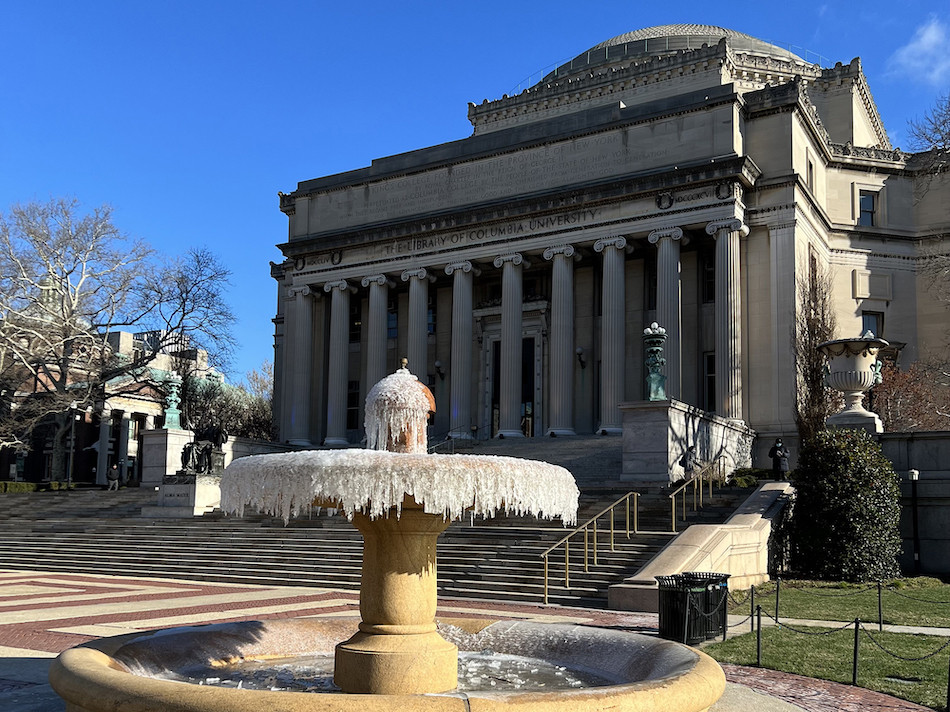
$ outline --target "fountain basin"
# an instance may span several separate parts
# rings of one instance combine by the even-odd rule
[[[296,654],[333,654],[335,643],[356,632],[357,621],[351,617],[326,619],[231,623],[105,638],[65,651],[52,665],[49,682],[67,704],[67,712],[249,712],[375,711],[380,710],[486,712],[517,709],[525,712],[598,710],[667,711],[700,712],[718,700],[725,688],[725,676],[716,662],[701,652],[676,643],[634,633],[574,625],[468,619],[446,619],[440,631],[464,652],[490,649],[496,653],[535,657],[611,680],[613,684],[566,690],[501,692],[475,690],[462,693],[407,695],[324,694],[209,687],[144,676],[199,664],[224,665],[239,659],[262,660]]]

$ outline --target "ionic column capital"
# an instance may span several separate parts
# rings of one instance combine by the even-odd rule
[[[708,223],[705,229],[707,234],[716,237],[721,232],[739,232],[743,237],[749,234],[749,228],[740,220],[736,218],[730,218],[728,219],[718,220]]]
[[[424,268],[420,267],[418,268],[408,269],[402,272],[401,277],[402,281],[407,282],[414,278],[416,279],[434,281],[435,277],[429,275],[428,271]]]
[[[595,252],[600,253],[609,247],[621,250],[625,249],[627,242],[625,236],[615,236],[613,237],[601,238],[595,242],[593,248]]]
[[[523,266],[526,268],[530,266],[528,262],[524,258],[522,254],[518,253],[503,254],[495,258],[493,262],[495,268],[500,268],[509,263],[515,266]]]
[[[384,274],[377,274],[364,277],[361,280],[361,284],[364,288],[368,287],[372,284],[379,286],[384,286],[393,287],[396,285]]]
[[[288,294],[291,299],[298,296],[304,297],[312,295],[313,291],[309,285],[299,285],[297,286],[293,286],[288,289]]]
[[[478,268],[474,267],[471,261],[464,260],[447,264],[444,269],[446,275],[452,276],[455,272],[460,270],[464,273],[474,273],[476,276],[480,274],[480,270]]]
[[[664,237],[676,241],[683,239],[683,232],[681,228],[677,227],[668,227],[652,231],[648,236],[648,241],[652,244],[658,244]]]
[[[576,251],[573,245],[569,244],[565,245],[552,246],[545,249],[542,254],[544,260],[549,261],[560,255],[566,258],[571,258],[575,256]]]
[[[325,283],[323,287],[325,293],[330,293],[334,290],[339,290],[340,292],[349,291],[355,291],[355,288],[350,285],[346,280],[338,280]]]

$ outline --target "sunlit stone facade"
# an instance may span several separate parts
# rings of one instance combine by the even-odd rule
[[[922,191],[915,157],[892,149],[858,60],[825,69],[747,35],[708,26],[676,25],[631,32],[592,48],[520,94],[468,106],[474,134],[461,140],[373,161],[370,167],[302,182],[279,201],[290,222],[283,263],[271,266],[278,293],[275,341],[276,405],[282,439],[302,445],[340,445],[362,439],[362,401],[375,380],[408,356],[410,369],[432,388],[439,406],[430,435],[485,438],[620,431],[620,404],[644,398],[643,329],[655,320],[667,329],[667,380],[669,396],[752,426],[763,440],[794,434],[795,356],[791,347],[797,284],[815,264],[832,270],[841,336],[856,335],[870,323],[901,348],[904,364],[937,345],[947,325],[945,316],[927,308],[926,286],[917,277],[923,254],[950,229],[943,182]]]

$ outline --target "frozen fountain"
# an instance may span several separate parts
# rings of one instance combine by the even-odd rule
[[[464,516],[490,517],[496,512],[561,518],[567,525],[575,522],[578,492],[571,473],[554,465],[506,457],[426,454],[427,415],[435,408],[430,391],[404,368],[378,382],[367,397],[367,449],[309,451],[248,457],[232,462],[222,477],[222,508],[240,515],[247,506],[289,519],[314,505],[342,510],[364,538],[359,623],[349,618],[221,624],[104,639],[62,653],[49,674],[54,689],[67,701],[67,712],[97,712],[107,710],[254,710],[491,710],[516,707],[526,710],[705,710],[722,695],[725,683],[721,668],[706,655],[678,644],[636,634],[578,626],[463,619],[436,622],[436,545],[439,534],[454,520]],[[239,664],[257,669],[264,690],[181,684],[192,678],[205,682]],[[318,669],[315,686],[283,685],[287,689],[325,690],[336,694],[276,690],[287,656],[308,656],[287,664]],[[458,678],[460,649],[467,676]]]

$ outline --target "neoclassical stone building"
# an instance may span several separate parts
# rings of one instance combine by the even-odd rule
[[[826,69],[748,35],[711,26],[677,25],[651,28],[618,36],[583,53],[520,94],[468,106],[473,134],[465,139],[372,161],[369,167],[302,182],[279,202],[290,223],[282,264],[271,265],[278,293],[275,340],[275,398],[282,440],[305,446],[337,446],[360,441],[365,392],[405,356],[412,371],[431,386],[440,405],[431,433],[462,438],[612,432],[621,429],[620,404],[644,398],[643,329],[655,321],[667,329],[667,384],[670,397],[751,425],[763,440],[794,434],[795,364],[791,341],[796,309],[796,282],[817,264],[831,270],[842,337],[870,329],[901,346],[904,364],[939,344],[947,318],[931,306],[918,270],[926,250],[950,232],[946,184],[923,190],[914,157],[892,148],[858,59]]]

